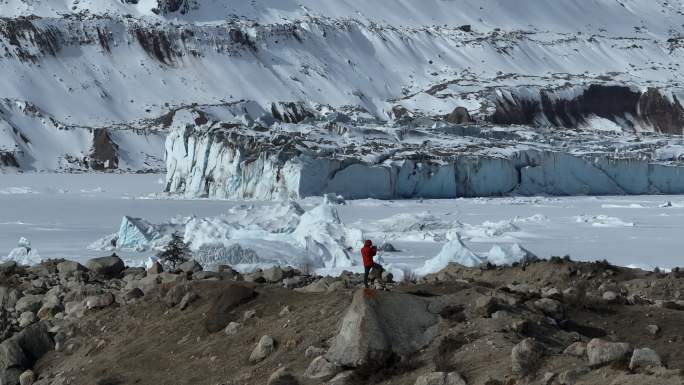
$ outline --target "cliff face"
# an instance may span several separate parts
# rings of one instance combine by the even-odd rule
[[[267,128],[325,120],[346,123],[419,126],[437,121],[478,126],[521,126],[558,131],[604,129],[634,133],[681,134],[684,121],[681,99],[681,39],[684,5],[665,1],[619,3],[607,0],[555,2],[524,0],[515,4],[493,0],[461,2],[458,7],[445,0],[427,0],[418,7],[408,0],[368,2],[354,1],[203,1],[181,0],[90,2],[4,0],[0,13],[0,67],[6,75],[0,78],[0,98],[32,105],[63,127],[81,127],[93,133],[99,128],[136,138],[141,134],[165,135],[167,118],[178,111],[201,110],[206,117],[191,123],[201,127],[207,116],[227,126],[237,124]],[[57,158],[88,158],[96,142],[91,142],[65,154],[56,141],[51,150]],[[22,142],[9,134],[0,139],[1,153],[25,152]],[[111,136],[112,147],[129,154],[127,141]],[[23,161],[16,155],[21,169],[43,169],[39,161]],[[137,158],[140,164],[150,157],[158,159],[161,145]],[[17,130],[28,132],[30,123],[12,124]],[[533,15],[519,9],[535,9]]]

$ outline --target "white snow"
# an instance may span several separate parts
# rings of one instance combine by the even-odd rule
[[[423,266],[415,271],[418,275],[424,275],[436,272],[444,268],[450,263],[456,263],[468,267],[476,267],[483,264],[485,260],[479,257],[469,249],[465,245],[462,241],[460,236],[457,232],[453,231],[447,234],[447,242],[442,248],[438,255],[433,258],[427,260]]]
[[[255,201],[251,202],[167,199],[150,199],[147,195],[159,190],[158,175],[76,175],[20,174],[0,177],[0,189],[16,186],[25,186],[41,193],[0,195],[0,256],[7,257],[22,236],[29,239],[42,258],[63,258],[80,260],[111,253],[123,216],[138,217],[166,231],[176,229],[199,247],[195,249],[210,265],[224,261],[244,262],[242,268],[247,269],[277,263],[297,266],[319,262],[319,273],[339,274],[342,269],[360,271],[359,240],[368,237],[378,244],[389,241],[400,251],[395,253],[382,252],[381,257],[398,278],[403,270],[423,269],[426,261],[435,258],[449,242],[447,234],[454,231],[461,234],[461,241],[477,258],[495,263],[509,263],[523,256],[515,244],[541,258],[567,255],[580,260],[606,259],[618,265],[640,264],[669,269],[681,264],[680,226],[684,217],[684,196],[578,197],[522,197],[437,200],[347,200],[345,205],[321,205],[321,197],[295,201]],[[115,250],[130,263],[141,265],[157,253],[152,244],[146,251]],[[322,250],[304,242],[308,234],[339,257],[335,263],[325,264],[317,252]],[[81,193],[101,187],[102,193]],[[300,225],[305,214],[308,226]],[[639,209],[625,209],[635,205],[644,206]],[[338,263],[348,267],[328,267]],[[298,229],[298,240],[292,234]]]

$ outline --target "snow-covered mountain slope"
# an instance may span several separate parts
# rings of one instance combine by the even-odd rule
[[[682,134],[684,111],[681,107],[684,1],[596,0],[537,1],[475,0],[378,0],[374,1],[340,0],[125,0],[0,0],[0,98],[30,104],[64,126],[106,130],[114,145],[127,154],[139,154],[139,134],[166,130],[177,111],[197,113],[200,120],[188,124],[202,126],[207,115],[225,125],[241,124],[272,129],[281,121],[324,120],[338,112],[361,124],[430,124],[437,119],[462,124],[598,129]],[[88,157],[94,140],[71,130],[66,148],[56,136],[43,136],[55,146],[19,166],[23,169],[65,169],[57,159]],[[10,154],[23,151],[20,133],[27,137],[31,128],[13,123],[17,133],[0,132],[0,153]],[[157,159],[162,148],[150,145],[143,157]]]

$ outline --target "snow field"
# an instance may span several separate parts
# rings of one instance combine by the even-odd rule
[[[298,201],[241,201],[160,199],[147,196],[160,188],[159,175],[75,175],[26,174],[2,176],[0,190],[23,186],[25,193],[0,195],[0,255],[26,262],[38,261],[41,257],[83,260],[115,251],[133,265],[143,265],[174,231],[181,233],[206,265],[228,263],[244,270],[276,264],[315,268],[320,274],[338,274],[343,270],[360,271],[359,247],[363,239],[370,238],[378,245],[390,242],[398,252],[380,252],[380,259],[400,278],[405,270],[421,273],[437,270],[450,261],[473,265],[485,261],[497,264],[506,264],[533,255],[543,258],[567,255],[580,260],[607,259],[614,264],[669,268],[681,265],[679,236],[684,216],[684,196],[584,197],[522,197],[437,200],[356,200],[334,205],[335,199],[312,198]],[[117,247],[123,216],[139,217],[151,227],[150,235],[141,246],[141,238],[131,237],[127,247]],[[30,241],[35,256],[24,255],[15,250],[21,236]]]

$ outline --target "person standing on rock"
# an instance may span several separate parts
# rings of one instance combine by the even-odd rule
[[[380,264],[374,262],[373,258],[377,253],[377,247],[373,245],[372,240],[366,240],[362,249],[361,250],[364,268],[364,284],[367,289],[369,287],[368,282],[368,277],[371,269],[376,269],[381,276],[384,269]]]

